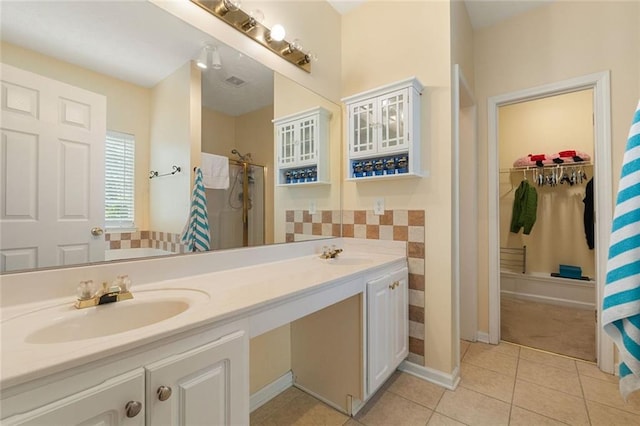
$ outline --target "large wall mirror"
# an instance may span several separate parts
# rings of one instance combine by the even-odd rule
[[[148,2],[2,2],[0,15],[2,78],[2,138],[0,222],[0,256],[2,273],[132,258],[186,253],[179,237],[188,218],[194,165],[200,167],[206,153],[228,162],[228,181],[206,190],[212,250],[340,236],[341,210],[340,204],[342,115],[340,106],[286,78]],[[277,185],[273,119],[318,107],[329,110],[329,183],[324,185]],[[207,70],[196,66],[204,45],[206,49]],[[131,179],[132,184],[110,187],[110,182]],[[133,193],[129,203],[116,201]]]

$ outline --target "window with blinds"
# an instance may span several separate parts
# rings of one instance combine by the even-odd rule
[[[135,143],[134,136],[116,132],[108,131],[106,136],[105,151],[105,226],[109,228],[134,228],[134,196],[135,188],[134,175]]]

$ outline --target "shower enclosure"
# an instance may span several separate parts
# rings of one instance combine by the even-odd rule
[[[211,234],[211,246],[213,250],[260,245],[264,245],[264,210],[265,170],[264,166],[254,164],[249,153],[242,155],[235,148],[231,153],[236,155],[239,159],[229,159],[229,188],[225,190],[221,189],[206,189],[208,214]]]

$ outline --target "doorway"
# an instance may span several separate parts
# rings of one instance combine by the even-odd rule
[[[500,106],[508,105],[586,89],[593,88],[594,164],[593,170],[594,182],[594,207],[597,220],[595,227],[595,271],[596,307],[601,306],[604,290],[609,232],[612,214],[611,202],[612,198],[610,168],[611,145],[610,114],[610,72],[605,71],[542,86],[522,90],[489,98],[488,104],[489,148],[489,233],[489,339],[491,343],[498,343],[501,337],[500,328],[500,297],[501,293],[500,270],[500,226],[499,213],[500,193],[498,143],[498,110]],[[614,364],[614,347],[612,342],[601,330],[599,325],[596,330],[596,354],[598,365],[602,371],[612,373]],[[598,309],[596,316],[599,324],[600,313]]]
[[[596,323],[594,313],[596,308],[593,203],[594,136],[593,131],[593,88],[589,88],[506,105],[498,106],[498,142],[500,194],[500,329],[501,340],[589,361],[596,361],[595,341]]]

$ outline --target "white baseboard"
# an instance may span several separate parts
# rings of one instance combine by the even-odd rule
[[[415,364],[405,360],[400,365],[398,368],[399,370],[423,379],[451,390],[455,390],[455,389],[459,383],[460,379],[459,369],[456,367],[453,372],[449,374],[444,372]]]
[[[484,343],[490,343],[489,338],[489,334],[486,332],[478,331],[476,335],[477,337],[477,341]]]
[[[250,412],[252,412],[272,399],[293,385],[293,375],[291,371],[289,371],[279,378],[259,390],[250,396]]]

